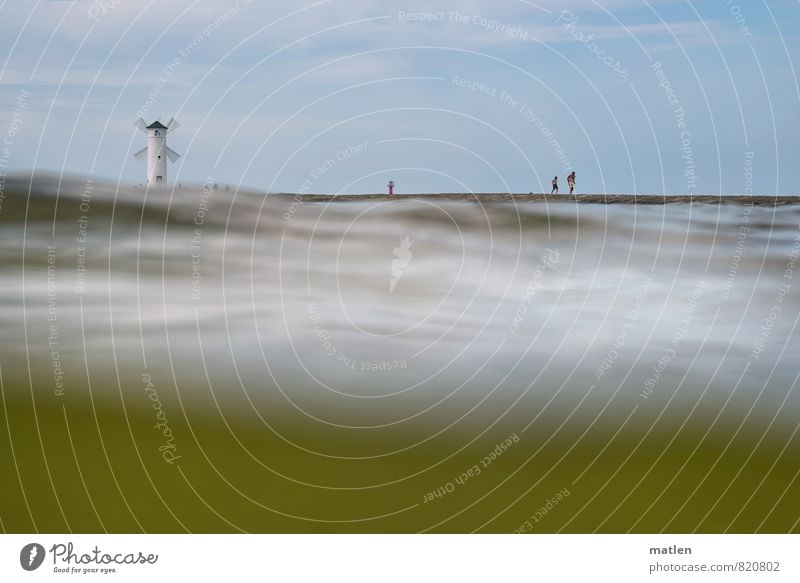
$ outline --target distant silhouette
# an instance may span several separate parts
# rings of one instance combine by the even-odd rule
[[[553,189],[552,188],[551,194],[557,194],[558,192],[558,178],[559,177],[555,176],[552,181],[552,185]]]
[[[568,183],[570,190],[570,194],[572,195],[574,191],[575,185],[575,181],[576,173],[573,171],[568,177]]]

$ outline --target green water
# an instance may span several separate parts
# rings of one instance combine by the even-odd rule
[[[393,455],[374,457],[365,436],[295,430],[309,449],[362,459],[339,459],[300,451],[250,415],[234,412],[226,417],[227,423],[198,409],[198,403],[163,402],[178,458],[167,464],[158,449],[168,441],[152,426],[158,422],[151,408],[76,393],[64,399],[16,395],[5,386],[2,437],[4,492],[0,506],[5,532],[499,532],[739,532],[797,532],[798,469],[800,462],[796,439],[789,441],[781,424],[767,428],[769,419],[749,423],[737,434],[735,424],[719,424],[708,432],[663,422],[654,425],[637,411],[622,431],[606,422],[589,427],[590,415],[575,415],[558,430],[569,413],[557,415],[523,433],[522,419],[502,421],[479,436],[447,432],[427,443]],[[397,431],[380,438],[382,448],[400,449],[416,440],[409,432]],[[515,434],[520,439],[492,460],[496,446]],[[536,514],[564,489],[570,493],[544,514]],[[477,465],[480,473],[455,481]],[[430,494],[443,487],[442,496]]]
[[[800,250],[800,208],[737,204],[612,205],[418,200],[307,203],[289,198],[203,189],[151,192],[87,182],[39,180],[30,191],[10,181],[0,220],[0,377],[2,392],[0,419],[0,527],[6,532],[562,532],[783,533],[800,531],[800,395],[796,394],[800,299],[792,278]]]

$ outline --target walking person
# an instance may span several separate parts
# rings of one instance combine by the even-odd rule
[[[574,191],[575,185],[575,181],[576,173],[573,171],[568,177],[568,183],[570,191],[570,195],[572,195]]]
[[[555,176],[552,181],[552,185],[553,189],[552,188],[551,194],[557,194],[558,192],[558,178],[559,177]]]

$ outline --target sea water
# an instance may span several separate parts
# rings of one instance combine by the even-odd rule
[[[260,193],[210,184],[199,187],[135,188],[86,179],[39,176],[8,181],[0,214],[0,377],[2,381],[3,527],[9,531],[47,531],[459,532],[796,531],[798,527],[798,354],[800,207],[736,203],[643,205],[481,200],[481,196],[312,202],[298,196]]]

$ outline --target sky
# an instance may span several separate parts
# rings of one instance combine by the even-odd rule
[[[496,0],[427,1],[417,0],[236,0],[94,0],[88,1],[0,0],[0,93],[5,106],[0,112],[0,172],[50,172],[140,184],[145,181],[145,165],[132,156],[146,144],[134,122],[177,119],[181,125],[169,135],[169,146],[182,156],[167,172],[170,184],[217,183],[269,192],[352,193],[383,192],[391,179],[399,192],[549,192],[552,176],[558,175],[563,193],[568,172],[576,171],[578,193],[800,194],[800,4],[795,0]]]

